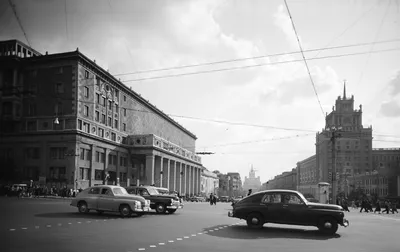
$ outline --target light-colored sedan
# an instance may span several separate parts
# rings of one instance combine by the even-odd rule
[[[127,192],[125,188],[118,186],[104,185],[100,185],[87,188],[78,194],[72,201],[70,205],[78,208],[79,213],[86,213],[91,210],[95,210],[99,213],[108,212],[119,212],[122,217],[126,217],[130,216],[134,213],[139,216],[141,216],[150,210],[150,201],[138,195],[132,195]]]

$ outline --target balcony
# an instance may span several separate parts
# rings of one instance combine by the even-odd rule
[[[127,140],[127,144],[136,147],[151,147],[161,149],[170,153],[173,154],[177,155],[183,158],[191,160],[198,163],[201,163],[201,157],[192,152],[170,142],[158,136],[151,134],[149,135],[143,135],[129,136]]]

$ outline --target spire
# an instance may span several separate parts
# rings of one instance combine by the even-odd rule
[[[346,80],[344,80],[344,86],[343,99],[346,99]]]

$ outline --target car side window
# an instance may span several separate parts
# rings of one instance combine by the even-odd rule
[[[102,195],[112,195],[112,194],[111,190],[107,188],[103,188],[101,192]]]
[[[281,194],[277,193],[268,193],[266,194],[265,194],[262,200],[262,203],[281,203]]]
[[[293,194],[285,194],[284,200],[285,200],[284,204],[294,204],[299,205],[297,204],[302,204],[302,201],[297,195]]]
[[[100,194],[100,188],[96,187],[92,188],[88,191],[88,194]]]

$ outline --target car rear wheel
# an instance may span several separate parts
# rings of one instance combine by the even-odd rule
[[[332,235],[336,233],[338,229],[338,222],[333,218],[329,217],[325,217],[320,220],[320,222],[318,228],[322,233]]]
[[[78,211],[81,213],[88,213],[89,211],[88,206],[87,208],[87,203],[83,201],[82,201],[78,203]]]
[[[119,209],[120,214],[122,218],[129,217],[132,213],[131,208],[127,205],[121,205]]]
[[[170,209],[169,208],[168,213],[172,214],[176,212],[176,209]]]
[[[263,218],[260,214],[256,213],[252,213],[248,215],[246,220],[247,224],[248,227],[253,228],[262,228],[264,224],[264,222]]]
[[[164,213],[166,212],[166,208],[164,204],[160,203],[159,202],[156,206],[156,212],[159,213]]]

